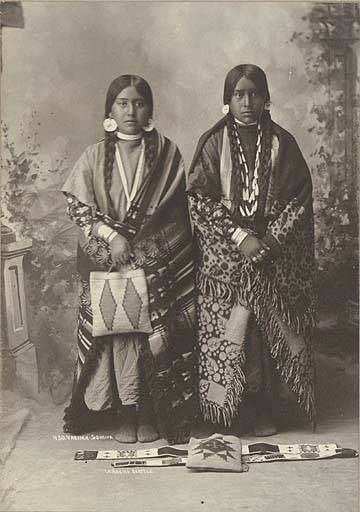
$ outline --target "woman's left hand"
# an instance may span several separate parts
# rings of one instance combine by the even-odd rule
[[[256,263],[260,263],[268,256],[270,249],[265,242],[255,236],[249,233],[241,243],[239,247],[240,250],[247,260]]]
[[[254,263],[258,264],[262,263],[269,258],[270,251],[270,247],[264,242],[261,240],[259,240],[261,245],[261,247],[251,255],[251,261]]]

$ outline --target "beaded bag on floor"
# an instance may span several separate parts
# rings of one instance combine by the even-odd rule
[[[248,471],[248,466],[242,463],[242,444],[240,439],[236,436],[226,435],[216,433],[205,439],[190,438],[187,466],[190,469],[200,471],[219,471],[242,472]]]

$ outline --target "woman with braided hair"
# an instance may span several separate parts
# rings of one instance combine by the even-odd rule
[[[188,175],[188,191],[197,247],[197,311],[198,321],[197,352],[200,408],[204,419],[241,429],[251,427],[255,435],[264,436],[277,432],[279,386],[284,383],[311,423],[315,426],[314,373],[312,335],[316,320],[316,300],[314,292],[314,270],[312,188],[310,173],[298,146],[292,135],[272,121],[269,110],[270,96],[265,73],[254,64],[241,64],[232,69],[225,79],[223,118],[201,137]]]
[[[143,78],[132,75],[122,75],[111,83],[106,96],[104,128],[105,138],[85,150],[68,177],[62,190],[66,194],[70,218],[79,226],[78,270],[81,284],[78,329],[78,354],[71,402],[65,411],[64,432],[79,433],[100,428],[106,424],[120,427],[116,438],[125,443],[154,441],[160,435],[172,443],[185,442],[189,433],[189,422],[194,416],[195,395],[193,346],[194,320],[195,315],[191,229],[185,188],[184,163],[176,145],[157,131],[152,120],[153,110],[153,96],[149,85]],[[115,265],[119,270],[131,262],[134,267],[144,269],[149,297],[149,315],[153,333],[130,332],[94,337],[89,277],[91,271],[108,270]]]

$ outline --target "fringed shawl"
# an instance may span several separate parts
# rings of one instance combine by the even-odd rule
[[[147,174],[124,220],[120,221],[110,218],[104,205],[103,166],[89,165],[85,170],[83,176],[75,175],[70,176],[64,189],[94,209],[94,215],[126,237],[131,242],[137,265],[144,269],[148,281],[150,318],[153,330],[141,355],[141,365],[154,406],[159,430],[164,437],[171,438],[175,431],[187,428],[195,413],[194,359],[193,355],[195,311],[194,306],[194,274],[192,237],[185,186],[184,166],[179,150],[171,141],[155,131],[151,134],[155,139],[156,155],[152,171]],[[92,270],[109,268],[111,260],[108,244],[93,235],[86,246],[78,249],[78,270],[82,279],[87,281]],[[93,338],[87,340],[90,345],[81,373],[74,390],[70,407],[67,413],[68,418],[72,409],[76,415],[76,409],[81,401],[104,338]],[[95,153],[104,153],[100,143]],[[86,319],[91,328],[91,311]],[[93,153],[93,162],[100,160]],[[97,203],[99,196],[102,209]],[[95,152],[90,148],[90,154]]]
[[[310,173],[294,138],[279,126],[271,122],[272,140],[270,174],[265,179],[260,168],[259,186],[264,198],[253,222],[251,228],[255,235],[264,239],[272,249],[273,260],[260,266],[246,260],[230,237],[238,226],[250,228],[248,221],[234,223],[231,197],[224,197],[221,180],[223,162],[232,160],[221,155],[226,118],[219,122],[200,139],[188,177],[188,190],[198,249],[197,264],[197,287],[205,294],[233,303],[240,303],[253,312],[281,376],[294,393],[311,422],[315,423],[314,371],[312,341],[313,332],[317,317],[317,304],[314,286],[315,271],[313,230],[312,187]]]

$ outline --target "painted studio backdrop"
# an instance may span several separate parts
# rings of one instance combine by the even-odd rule
[[[357,313],[357,153],[358,85],[356,80],[358,67],[359,9],[357,4],[261,3],[201,3],[23,2],[18,24],[2,18],[2,224],[2,241],[21,244],[25,282],[18,293],[27,311],[26,337],[12,337],[9,352],[9,335],[2,334],[2,351],[7,353],[4,376],[7,389],[15,389],[15,371],[21,391],[55,404],[65,403],[70,390],[76,350],[75,343],[77,288],[75,274],[76,229],[66,216],[64,199],[59,190],[69,170],[85,148],[103,137],[102,125],[106,90],[112,79],[121,74],[132,73],[144,76],[153,89],[155,104],[154,119],[159,129],[177,143],[188,165],[199,136],[221,116],[223,83],[227,71],[238,63],[251,62],[263,68],[268,76],[274,120],[294,134],[311,168],[314,185],[321,318],[317,346],[319,355],[331,352],[339,356],[346,371],[355,360]]]

